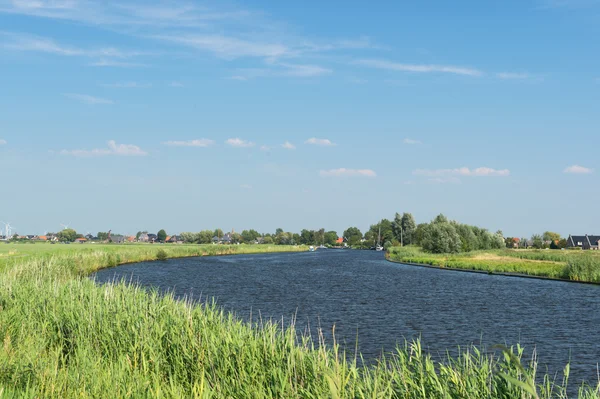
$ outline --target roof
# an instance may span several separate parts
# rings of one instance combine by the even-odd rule
[[[336,243],[342,243],[344,242],[344,238],[343,237],[339,237],[336,241]]]
[[[87,241],[87,239],[82,237],[78,238],[74,241]]]
[[[570,242],[572,246],[578,246],[580,241],[583,245],[588,245],[592,246],[597,245],[600,240],[600,236],[596,235],[570,235],[569,238],[569,242]]]

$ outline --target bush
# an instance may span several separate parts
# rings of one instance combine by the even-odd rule
[[[157,253],[156,257],[157,259],[158,260],[163,261],[167,259],[169,257],[164,249],[160,249]]]
[[[393,245],[391,241],[386,241],[384,244],[384,250],[386,250],[386,251],[390,249]]]

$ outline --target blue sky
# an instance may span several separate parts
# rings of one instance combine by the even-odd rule
[[[362,229],[397,212],[412,212],[421,223],[441,212],[454,219],[519,236],[552,229],[563,234],[600,232],[598,162],[600,111],[600,0],[566,0],[382,2],[248,2],[140,1],[108,2],[89,0],[0,0],[0,220],[10,221],[21,234],[60,230],[60,223],[69,223],[80,232],[113,230],[124,233],[165,228],[169,232],[254,228],[264,232],[324,228],[340,231],[354,224]]]

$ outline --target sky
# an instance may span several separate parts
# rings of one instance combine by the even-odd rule
[[[19,234],[42,234],[68,224],[82,233],[106,231],[134,234],[139,230],[177,232],[219,228],[238,231],[251,228],[266,232],[324,228],[341,232],[353,225],[363,230],[379,220],[410,211],[421,224],[442,213],[455,220],[503,231],[506,236],[525,236],[549,230],[564,234],[600,234],[599,183],[600,111],[600,0],[437,1],[369,2],[347,1],[249,2],[45,0],[0,0],[0,220],[10,222]]]

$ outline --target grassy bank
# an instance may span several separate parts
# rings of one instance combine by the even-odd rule
[[[391,249],[388,255],[389,259],[394,261],[429,265],[452,269],[462,269],[501,273],[511,273],[576,281],[600,283],[600,252],[592,251],[525,250],[514,250],[508,249],[485,251],[476,251],[458,254],[429,254],[416,247],[397,247]]]
[[[120,263],[156,259],[158,249],[165,250],[171,257],[291,250],[285,247],[241,246],[232,247],[204,246],[65,246],[58,248],[42,246],[23,247],[17,245],[2,247],[0,282],[0,397],[42,397],[65,398],[77,397],[244,398],[534,398],[535,361],[523,370],[511,355],[501,354],[497,357],[482,354],[473,348],[440,365],[423,352],[418,342],[401,347],[375,366],[363,367],[353,359],[347,359],[335,344],[325,347],[320,340],[298,339],[293,326],[283,331],[274,324],[250,325],[234,318],[211,305],[198,306],[124,284],[98,286],[84,276],[98,268]],[[566,397],[563,381],[556,384],[547,376],[535,389],[540,398]],[[581,397],[597,397],[597,390],[582,388]]]

